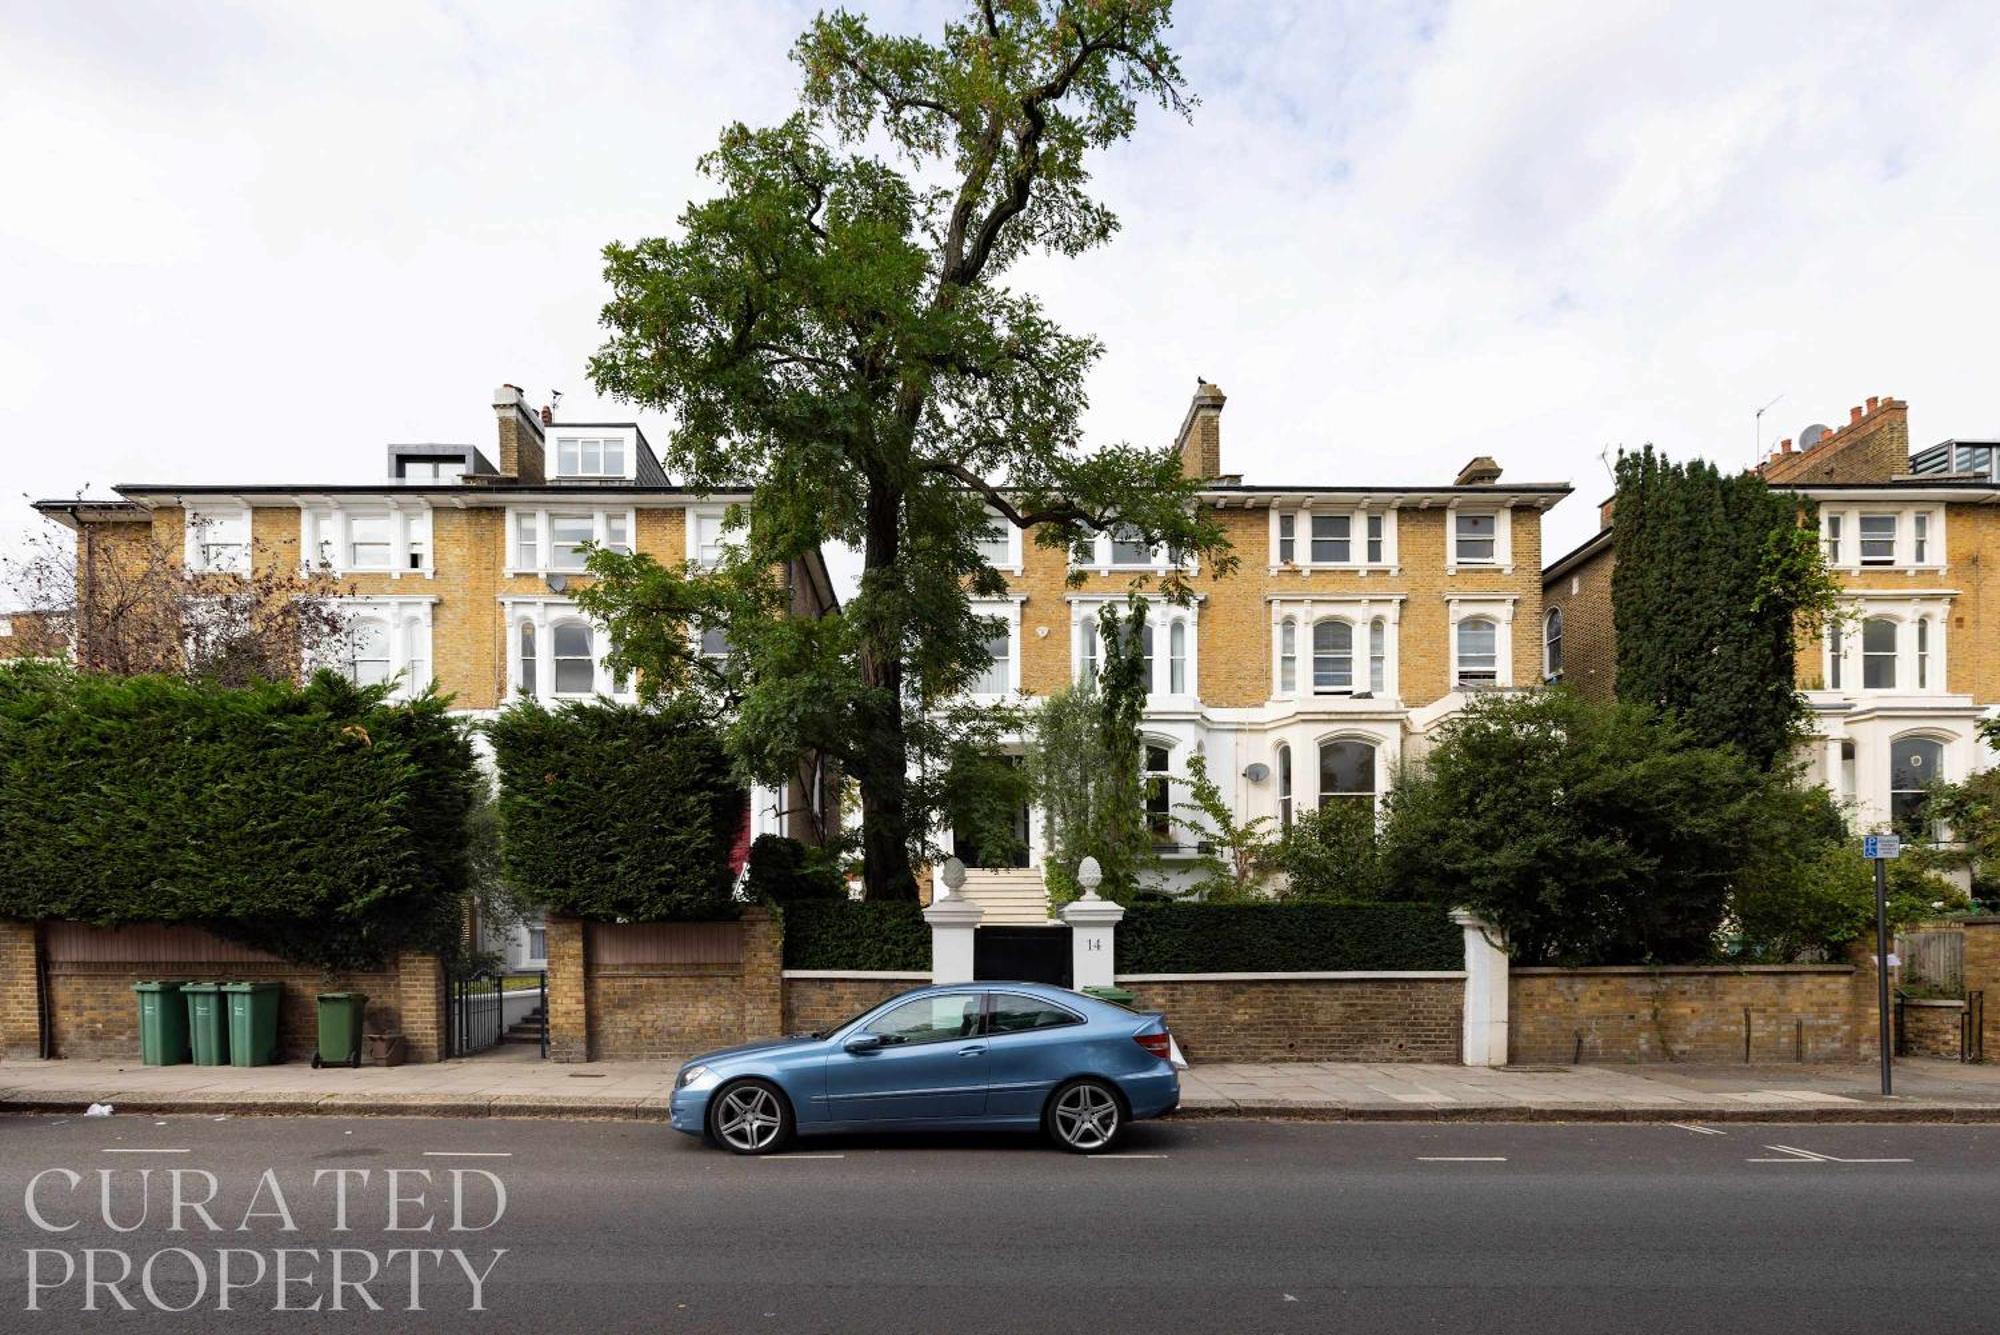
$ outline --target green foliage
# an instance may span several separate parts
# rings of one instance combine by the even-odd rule
[[[1965,870],[1970,876],[1976,898],[1985,903],[2000,902],[2000,768],[1987,768],[1958,783],[1940,785],[1927,794],[1925,816],[1942,822],[1950,834],[1951,844],[1938,848],[1915,846],[1920,861],[1938,869]],[[1987,727],[1984,731],[1990,742],[2000,743],[2000,734]]]
[[[1318,808],[1299,811],[1272,851],[1272,861],[1288,878],[1283,898],[1369,903],[1393,897],[1384,867],[1382,845],[1372,804],[1366,801],[1330,800]]]
[[[1424,904],[1358,905],[1303,902],[1219,904],[1183,903],[1140,903],[1130,907],[1116,935],[1116,971],[1121,974],[1260,971],[1453,970],[1464,968],[1463,933],[1439,906]]]
[[[552,711],[523,699],[488,725],[499,769],[503,870],[508,881],[556,913],[601,921],[695,920],[734,915],[729,857],[746,801],[714,729],[691,704],[636,709],[603,702],[571,702]]]
[[[987,664],[992,622],[971,601],[1005,589],[978,549],[991,511],[1051,549],[1076,549],[1116,522],[1200,559],[1204,571],[1225,574],[1235,559],[1170,448],[1082,447],[1085,382],[1100,346],[1057,327],[1034,296],[1003,285],[1015,262],[1037,249],[1075,256],[1109,237],[1116,219],[1087,193],[1089,156],[1130,136],[1141,100],[1187,110],[1165,0],[1096,0],[1088,5],[979,4],[937,39],[879,33],[845,11],[816,18],[793,52],[806,78],[799,110],[775,128],[728,127],[700,166],[714,186],[682,214],[675,235],[606,247],[608,340],[589,367],[597,391],[674,417],[664,462],[697,491],[750,491],[722,573],[640,567],[621,584],[607,552],[591,561],[606,587],[586,605],[609,624],[618,656],[671,691],[688,673],[682,627],[714,615],[734,644],[726,680],[740,712],[727,737],[741,772],[767,777],[810,751],[831,757],[860,784],[865,888],[869,898],[915,898],[912,861],[947,810],[956,758],[993,751],[1001,728],[989,712],[952,706]],[[864,558],[859,592],[819,624],[777,626],[741,589],[830,542],[848,545]],[[1157,581],[1168,597],[1188,597],[1185,576],[1171,571]],[[712,597],[692,586],[721,580],[736,592]]]
[[[1797,644],[1837,614],[1840,587],[1828,570],[1812,527],[1810,503],[1770,489],[1755,473],[1723,473],[1706,461],[1672,464],[1649,447],[1618,458],[1612,587],[1619,700],[1673,715],[1698,745],[1734,745],[1767,770],[1789,757],[1807,713],[1796,683]]]
[[[783,905],[801,901],[845,899],[846,890],[837,868],[826,854],[789,837],[765,833],[753,841],[749,854],[746,888],[752,897],[761,901]]]
[[[1100,895],[1127,904],[1138,894],[1144,876],[1159,866],[1154,838],[1146,822],[1141,774],[1143,741],[1139,729],[1148,688],[1139,627],[1144,624],[1144,601],[1134,596],[1125,614],[1108,605],[1100,611],[1105,657],[1095,677],[1051,695],[1033,717],[1034,742],[1029,769],[1032,791],[1044,817],[1048,878],[1053,898],[1066,899],[1075,895],[1074,872],[1085,856],[1097,857],[1104,877]]]
[[[1269,832],[1275,822],[1269,816],[1240,820],[1207,772],[1206,756],[1198,753],[1190,757],[1186,779],[1191,799],[1177,806],[1184,816],[1183,823],[1195,832],[1201,850],[1195,864],[1200,873],[1189,889],[1198,898],[1207,902],[1245,901],[1253,896],[1272,871],[1275,842]]]
[[[294,961],[334,969],[375,965],[400,948],[452,950],[468,880],[466,821],[477,791],[477,775],[468,739],[436,695],[391,705],[385,688],[357,688],[327,672],[303,687],[269,681],[238,688],[159,677],[104,678],[33,663],[0,671],[0,917],[77,920],[102,925],[161,922],[197,924]]]
[[[1872,864],[1862,857],[1857,839],[1844,838],[1819,844],[1816,857],[1790,878],[1750,878],[1739,889],[1731,901],[1744,955],[1762,961],[1782,963],[1815,958],[1839,958],[1842,947],[1856,940],[1872,939],[1876,920]],[[1964,906],[1966,897],[1954,886],[1912,860],[1902,859],[1887,864],[1887,915],[1890,932]]]
[[[1724,911],[1733,873],[1749,857],[1758,808],[1775,781],[1733,749],[1699,747],[1687,730],[1633,705],[1598,706],[1564,689],[1479,700],[1447,727],[1422,768],[1404,775],[1390,797],[1384,862],[1392,884],[1415,897],[1472,908],[1507,932],[1515,959],[1525,964],[1681,963],[1705,958]]]
[[[906,902],[858,902],[844,899],[836,901],[810,901],[788,904],[784,910],[784,968],[791,969],[876,970],[928,970],[932,963],[931,933],[918,904]]]

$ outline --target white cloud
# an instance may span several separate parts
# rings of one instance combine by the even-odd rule
[[[1596,455],[1619,441],[1749,463],[1754,409],[1777,393],[1766,442],[1880,392],[1912,399],[1918,440],[2000,433],[1991,387],[1991,311],[2000,307],[2000,22],[1989,5],[1461,3],[1400,8],[1242,2],[1184,6],[1178,40],[1202,103],[1191,126],[1157,114],[1099,173],[1126,226],[1113,246],[1079,263],[1037,261],[1025,271],[1065,321],[1107,341],[1089,422],[1098,439],[1159,440],[1175,427],[1197,372],[1226,387],[1225,463],[1257,480],[1440,481],[1473,453],[1494,453],[1514,478],[1574,480],[1582,493],[1550,517],[1552,553],[1587,534],[1606,479]],[[784,55],[810,4],[436,3],[0,8],[11,77],[0,91],[0,260],[1,488],[44,496],[135,480],[360,480],[375,474],[384,440],[489,440],[484,393],[508,378],[594,413],[581,368],[598,341],[599,246],[664,229],[698,182],[692,164],[727,120],[772,121],[789,107],[794,79]],[[944,7],[911,3],[884,12],[894,26],[933,26]],[[0,541],[19,535],[26,512],[7,506]]]

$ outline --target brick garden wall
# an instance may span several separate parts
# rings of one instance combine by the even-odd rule
[[[1461,1056],[1464,978],[1456,973],[1425,977],[1259,978],[1132,976],[1118,978],[1119,985],[1136,994],[1135,1009],[1162,1011],[1190,1061],[1367,1061],[1458,1062]]]
[[[811,1032],[833,1026],[897,994],[930,983],[928,972],[887,977],[858,974],[834,977],[786,975],[783,982],[783,1031],[787,1033]]]
[[[364,1032],[397,1032],[402,1024],[398,978],[393,972],[343,974],[330,978],[319,970],[283,965],[233,964],[224,969],[180,971],[147,963],[99,963],[51,964],[49,979],[55,1056],[138,1060],[139,1053],[137,1004],[131,985],[142,980],[280,982],[283,986],[279,1018],[279,1048],[286,1061],[308,1061],[317,1047],[316,996],[321,991],[359,991],[368,995]],[[435,1051],[421,1057],[413,1050],[411,1060],[436,1060]]]
[[[718,924],[590,924],[554,917],[548,921],[549,1053],[557,1061],[681,1058],[709,1049],[778,1035],[783,1029],[781,938],[777,922],[765,910],[751,909],[725,933]]]
[[[1864,1060],[1874,1054],[1873,972],[1846,965],[1803,966],[1551,969],[1515,968],[1510,975],[1510,1060],[1518,1064],[1569,1063],[1577,1059],[1579,1036],[1584,1063],[1689,1062],[1744,1062],[1747,1014],[1751,1062],[1838,1062]]]
[[[1951,1001],[1926,1001],[1910,1000],[1903,1003],[1902,1055],[1958,1060],[1960,1053],[1960,1040],[1964,1003]]]

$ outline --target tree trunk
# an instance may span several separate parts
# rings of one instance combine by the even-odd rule
[[[908,759],[902,700],[903,672],[900,617],[895,625],[874,625],[863,637],[860,666],[864,684],[879,693],[880,705],[870,710],[862,749],[867,761],[856,776],[862,797],[864,898],[868,900],[916,900],[919,896],[910,857],[910,834],[907,807]],[[871,484],[866,504],[867,536],[864,557],[864,591],[872,573],[889,571],[897,561],[900,533],[900,491],[879,482]]]

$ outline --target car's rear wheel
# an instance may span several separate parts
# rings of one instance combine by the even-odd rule
[[[1056,1090],[1048,1104],[1044,1119],[1045,1130],[1058,1145],[1074,1153],[1099,1153],[1113,1148],[1122,1136],[1126,1121],[1124,1106],[1116,1091],[1104,1081],[1083,1077],[1067,1083]]]
[[[713,1140],[737,1154],[758,1155],[773,1153],[785,1147],[793,1135],[793,1114],[782,1093],[772,1083],[759,1079],[748,1079],[725,1086],[709,1101],[708,1132]]]

